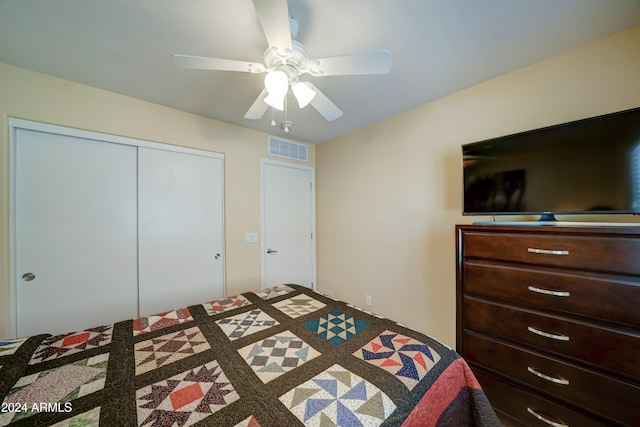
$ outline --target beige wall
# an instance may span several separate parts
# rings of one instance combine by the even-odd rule
[[[260,231],[259,204],[259,180],[260,158],[267,158],[267,135],[262,133],[101,90],[6,65],[0,63],[0,201],[0,338],[10,336],[10,292],[9,167],[9,140],[8,119],[12,117],[159,142],[214,151],[225,154],[225,201],[226,291],[229,295],[260,287],[260,253],[258,244],[244,244],[244,233]],[[315,147],[310,145],[307,165],[315,166]]]
[[[455,224],[472,222],[480,218],[461,217],[461,169],[460,146],[465,143],[640,106],[640,26],[627,31],[445,97],[318,146],[317,151],[318,289],[364,307],[366,293],[373,297],[372,310],[430,334],[454,347],[455,339]],[[616,220],[634,221],[633,217],[625,216]]]

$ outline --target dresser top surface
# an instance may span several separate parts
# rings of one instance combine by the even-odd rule
[[[617,235],[640,236],[640,223],[636,224],[624,223],[599,223],[577,222],[558,222],[553,224],[530,222],[482,222],[484,223],[464,224],[458,224],[455,228],[465,231],[479,231],[495,233],[507,233],[516,232],[526,234],[539,234],[543,233],[554,234],[568,234],[581,235],[585,234],[594,235]]]

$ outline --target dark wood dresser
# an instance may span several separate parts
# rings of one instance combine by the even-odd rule
[[[572,226],[460,225],[456,227],[457,273],[457,350],[468,362],[498,413],[515,424],[535,426],[580,426],[623,425],[640,426],[640,227]]]

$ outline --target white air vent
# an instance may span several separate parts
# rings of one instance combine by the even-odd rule
[[[269,136],[268,139],[268,152],[270,155],[288,158],[291,159],[303,161],[308,161],[308,151],[306,145],[283,140]]]

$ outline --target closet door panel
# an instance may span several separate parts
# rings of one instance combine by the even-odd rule
[[[135,317],[137,313],[137,239],[136,148],[129,146],[51,133],[22,129],[18,129],[16,136],[16,277],[16,313],[17,335],[23,336],[44,332],[61,333]]]
[[[139,147],[138,157],[139,187],[139,273],[140,315],[148,315],[224,297],[223,279],[223,161],[218,158]]]

